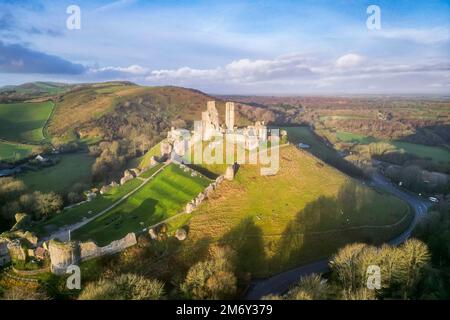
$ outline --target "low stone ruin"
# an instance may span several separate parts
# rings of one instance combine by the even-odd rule
[[[135,233],[128,233],[124,238],[114,241],[112,241],[109,245],[102,247],[97,246],[94,242],[91,241],[87,242],[83,242],[79,244],[80,250],[80,260],[84,261],[90,259],[101,256],[107,254],[111,254],[119,252],[126,248],[137,244],[137,241]]]
[[[224,178],[230,181],[234,179],[235,172],[235,168],[234,165],[228,165],[225,172]]]
[[[132,169],[130,170],[128,169],[124,171],[124,174],[120,181],[120,185],[122,185],[129,181],[133,179],[137,176],[135,172],[136,169]]]
[[[210,197],[219,184],[223,182],[224,178],[224,176],[218,176],[215,181],[208,185],[204,190],[204,191],[199,193],[196,198],[195,198],[185,205],[185,212],[187,213],[191,213],[206,199]]]
[[[159,159],[155,156],[152,156],[150,159],[150,166],[153,166],[159,163]]]
[[[55,274],[65,274],[67,267],[73,264],[77,264],[81,261],[83,261],[108,254],[114,254],[138,243],[137,241],[135,233],[129,233],[123,238],[112,242],[106,246],[100,247],[92,241],[79,243],[75,241],[69,242],[61,242],[54,240],[50,240],[48,247],[51,263],[51,271]]]
[[[180,228],[176,230],[175,234],[175,238],[176,238],[180,241],[184,241],[187,237],[187,230],[186,232],[185,228]]]
[[[169,142],[163,141],[165,142],[161,142],[160,148],[161,154],[161,156],[166,157],[170,157],[171,151],[172,153],[173,146]]]

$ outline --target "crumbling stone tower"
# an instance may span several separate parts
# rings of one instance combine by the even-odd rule
[[[226,128],[231,131],[232,130],[234,129],[234,124],[235,120],[234,113],[234,106],[235,108],[234,102],[227,102],[226,105],[226,113],[225,118]]]
[[[49,245],[49,251],[51,262],[51,269],[52,273],[57,274],[65,274],[67,267],[73,264],[78,264],[80,260],[80,250],[78,242],[59,242],[55,240],[50,240]]]

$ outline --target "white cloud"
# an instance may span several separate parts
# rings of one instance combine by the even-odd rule
[[[226,65],[211,69],[195,69],[188,67],[184,67],[172,70],[154,70],[146,79],[149,81],[160,79],[193,80],[197,79],[236,82],[254,82],[266,80],[281,79],[285,79],[313,75],[313,71],[309,66],[309,61],[304,56],[294,54],[279,57],[271,60],[259,60],[242,59],[233,61]]]
[[[149,71],[148,69],[138,65],[131,65],[127,67],[115,67],[111,66],[99,68],[92,68],[91,67],[90,72],[95,73],[120,73],[136,75],[144,75],[148,73]]]
[[[336,60],[335,65],[339,68],[350,68],[355,67],[361,64],[364,60],[365,59],[361,56],[356,54],[350,53],[340,57]]]
[[[450,41],[450,29],[443,27],[435,27],[433,28],[423,29],[409,28],[387,29],[383,29],[379,31],[371,33],[375,36],[389,39],[400,40],[404,40],[426,45],[446,43]]]
[[[309,92],[328,92],[340,89],[344,92],[364,92],[364,90],[393,92],[397,88],[399,93],[403,90],[422,92],[427,88],[444,90],[446,87],[429,86],[434,83],[448,83],[447,77],[450,71],[450,60],[431,59],[413,63],[370,59],[370,63],[363,63],[368,61],[365,57],[352,53],[346,54],[342,56],[325,60],[294,53],[270,59],[241,59],[232,61],[225,65],[212,68],[194,68],[186,66],[180,68],[152,70],[143,66],[133,65],[126,67],[116,67],[112,66],[89,69],[87,75],[98,79],[113,80],[127,80],[146,83],[152,85],[175,85],[192,87],[211,92],[240,93],[273,93],[294,92],[298,90]]]
[[[111,10],[117,9],[121,9],[132,4],[136,2],[136,0],[118,0],[105,5],[98,8],[93,11],[96,12],[105,12]]]

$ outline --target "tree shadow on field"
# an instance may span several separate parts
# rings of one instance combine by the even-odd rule
[[[262,231],[259,226],[256,225],[252,217],[248,217],[241,220],[240,223],[224,235],[219,241],[220,244],[228,245],[234,249],[237,253],[236,266],[236,270],[243,273],[261,273],[266,267],[266,260],[264,248],[263,235]]]
[[[281,272],[292,267],[296,267],[300,264],[327,258],[334,253],[341,247],[351,242],[364,242],[370,244],[377,244],[389,240],[378,234],[381,230],[373,229],[352,229],[352,227],[364,225],[372,225],[376,220],[368,210],[375,200],[373,191],[355,183],[350,182],[344,184],[339,190],[336,197],[330,197],[322,196],[314,201],[307,204],[303,210],[298,212],[296,216],[286,227],[282,234],[275,254],[270,262],[274,270]]]

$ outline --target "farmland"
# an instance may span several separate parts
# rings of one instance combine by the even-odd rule
[[[439,147],[429,146],[412,143],[401,141],[388,141],[375,138],[370,136],[366,136],[347,132],[337,131],[336,136],[339,141],[356,143],[365,145],[378,142],[383,142],[392,146],[394,151],[402,153],[408,153],[424,158],[429,158],[434,161],[441,162],[450,162],[450,152],[443,148]]]
[[[5,160],[7,161],[16,160],[27,157],[28,156],[32,154],[34,146],[30,145],[13,143],[4,141],[0,141],[0,161]]]
[[[76,183],[85,183],[89,184],[91,180],[91,167],[94,162],[94,158],[84,153],[79,153],[75,154],[70,154],[62,155],[59,162],[56,165],[36,171],[29,171],[17,177],[24,182],[29,189],[47,192],[51,191],[63,193],[68,190]]]
[[[0,138],[6,140],[33,143],[41,143],[45,138],[43,132],[43,128],[53,109],[53,103],[48,101],[47,102],[33,103],[22,103],[0,104]]]

